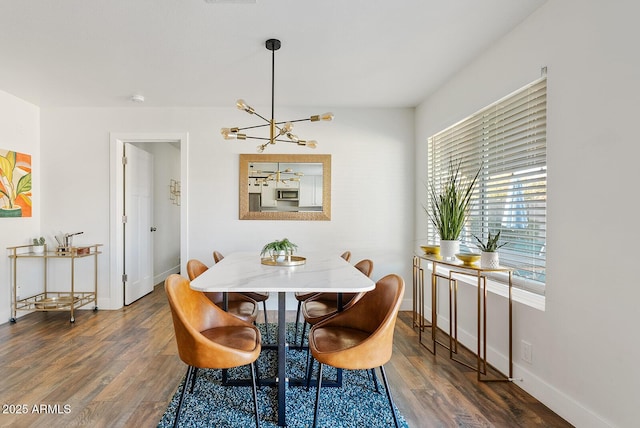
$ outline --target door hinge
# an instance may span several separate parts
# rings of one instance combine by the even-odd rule
[[[128,277],[127,274],[123,274],[122,277],[122,282],[126,282],[128,281]]]
[[[128,163],[128,158],[125,156],[123,156],[122,159],[122,163],[123,165],[127,165]]]
[[[126,215],[123,215],[122,218],[122,223],[125,224],[127,223],[128,219]]]

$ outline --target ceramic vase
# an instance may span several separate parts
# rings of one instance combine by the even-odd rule
[[[440,254],[443,259],[447,261],[451,260],[455,260],[455,254],[459,252],[460,244],[460,240],[440,240]]]
[[[499,267],[499,252],[481,252],[481,258],[480,263],[482,268],[494,269]]]

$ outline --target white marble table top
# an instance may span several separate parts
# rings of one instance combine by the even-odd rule
[[[239,252],[227,255],[221,260],[191,282],[191,288],[198,291],[239,292],[255,291],[260,292],[340,292],[347,293],[369,291],[375,288],[375,283],[370,279],[337,254],[321,253],[297,254],[306,258],[306,264],[288,267],[263,265],[258,252]]]

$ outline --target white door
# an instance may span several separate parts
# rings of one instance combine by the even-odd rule
[[[153,253],[152,228],[153,155],[128,143],[124,143],[124,150],[125,160],[124,165],[124,214],[125,218],[124,225],[124,301],[125,305],[130,304],[141,297],[153,291]]]

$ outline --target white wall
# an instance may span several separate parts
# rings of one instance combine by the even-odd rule
[[[40,235],[39,225],[41,209],[41,181],[40,168],[41,163],[40,152],[40,113],[39,108],[0,90],[0,149],[10,150],[32,155],[32,217],[18,218],[0,218],[0,247],[4,249],[9,246],[26,245],[31,243],[31,239]],[[12,281],[10,274],[10,259],[3,255],[0,259],[0,323],[7,322],[12,315],[10,309]],[[23,281],[24,293],[30,292],[34,281],[29,281],[28,265],[26,269],[19,270],[19,280]],[[35,280],[41,279],[38,275]]]
[[[43,168],[46,183],[43,188],[43,230],[82,230],[84,243],[96,242],[106,244],[99,265],[99,307],[111,308],[112,293],[119,292],[108,272],[109,229],[109,132],[136,133],[189,132],[189,163],[188,167],[189,191],[189,241],[188,256],[212,264],[212,252],[215,248],[223,253],[241,250],[255,250],[257,254],[265,242],[286,237],[298,244],[300,253],[320,249],[340,253],[351,249],[354,261],[370,257],[375,263],[373,277],[377,279],[388,273],[400,273],[410,286],[413,217],[414,171],[413,152],[413,109],[356,109],[334,110],[335,121],[299,125],[296,130],[299,136],[320,141],[316,153],[332,154],[332,221],[258,221],[238,220],[238,191],[239,153],[255,153],[256,142],[223,141],[219,132],[221,127],[252,123],[252,118],[232,107],[227,108],[175,109],[134,108],[112,109],[57,108],[42,110],[42,157],[47,161]],[[302,108],[276,110],[277,117],[294,118],[328,110]],[[299,153],[305,149],[283,144],[268,149],[270,153]],[[410,308],[411,292],[406,292],[405,307]]]
[[[639,236],[635,224],[635,207],[637,159],[640,154],[637,133],[638,100],[640,95],[640,61],[637,46],[640,35],[636,21],[640,7],[633,1],[613,2],[567,0],[548,2],[510,34],[458,74],[419,107],[416,112],[417,182],[425,182],[426,139],[431,134],[461,119],[538,77],[541,66],[548,66],[548,233],[546,310],[541,312],[516,303],[514,341],[515,375],[524,379],[519,385],[576,426],[637,426],[640,343],[638,302],[640,295],[633,258]],[[475,295],[469,290],[462,290],[463,314],[474,314]],[[426,221],[419,203],[416,207],[416,238],[423,239]],[[533,344],[533,363],[522,362],[520,351],[521,339]],[[499,329],[503,321],[494,318],[489,329]],[[418,201],[424,201],[425,193],[419,186],[416,193]],[[475,326],[468,323],[463,328],[473,332]]]

